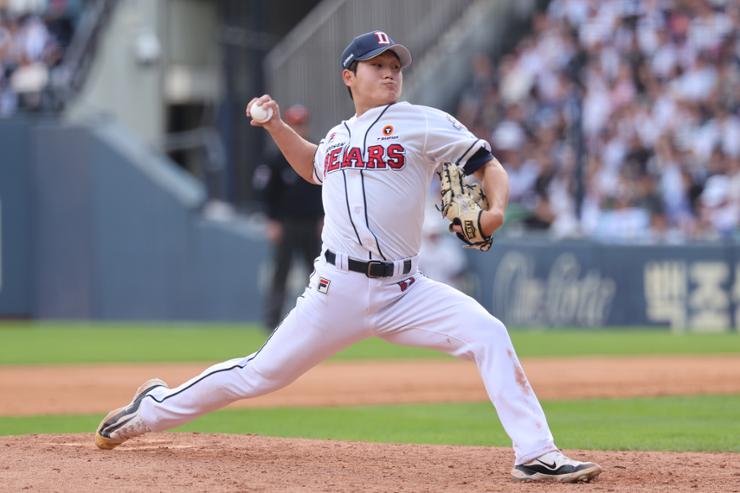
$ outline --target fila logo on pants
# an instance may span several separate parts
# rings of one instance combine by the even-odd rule
[[[320,293],[327,294],[328,294],[329,287],[331,283],[331,281],[323,277],[320,277],[317,289]]]

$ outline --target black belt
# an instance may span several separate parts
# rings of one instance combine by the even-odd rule
[[[370,278],[375,278],[390,277],[394,276],[394,263],[375,260],[371,260],[366,262],[355,260],[348,257],[348,270],[364,274]],[[336,265],[336,254],[330,250],[326,250],[324,255],[327,261],[332,265]],[[411,271],[412,263],[411,259],[405,259],[403,266],[403,274],[407,274]]]

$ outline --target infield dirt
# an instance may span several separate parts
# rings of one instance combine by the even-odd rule
[[[471,362],[455,360],[412,360],[414,361],[329,362],[317,366],[286,388],[258,398],[234,403],[233,407],[331,406],[376,404],[486,401],[487,397],[476,368]],[[550,358],[524,359],[523,365],[534,389],[540,399],[567,399],[740,393],[740,356],[736,355],[703,356]],[[104,413],[127,402],[133,392],[143,381],[156,376],[175,386],[200,373],[207,364],[127,364],[123,365],[0,366],[0,394],[15,397],[0,400],[0,416],[54,414]]]

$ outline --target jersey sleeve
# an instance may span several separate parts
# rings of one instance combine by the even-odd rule
[[[484,139],[479,139],[455,118],[447,113],[428,107],[424,109],[426,117],[425,153],[435,166],[444,162],[451,162],[463,167],[467,164],[469,159],[482,149],[490,153],[491,149],[490,144]]]
[[[323,181],[324,177],[323,172],[323,164],[326,151],[325,140],[326,139],[322,139],[319,143],[313,158],[313,170],[312,175],[314,182],[318,185],[323,185]]]

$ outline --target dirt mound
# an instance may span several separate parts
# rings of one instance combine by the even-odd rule
[[[128,443],[112,451],[101,451],[94,447],[92,434],[0,437],[0,489],[4,491],[116,491],[241,492],[245,491],[330,492],[505,492],[634,492],[740,492],[740,462],[737,454],[576,451],[567,451],[573,457],[600,462],[605,472],[590,485],[547,485],[514,483],[509,475],[513,454],[509,449],[478,447],[408,445],[290,439],[212,434],[165,433],[148,435]]]

